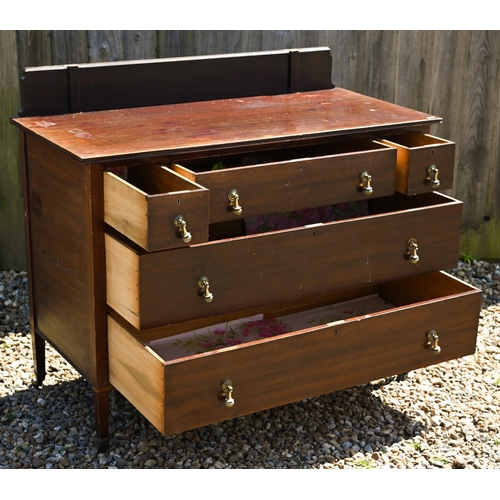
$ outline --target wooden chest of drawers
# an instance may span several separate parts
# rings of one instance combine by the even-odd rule
[[[38,384],[44,377],[43,343],[46,339],[93,384],[97,433],[104,447],[108,438],[108,393],[114,387],[124,394],[162,433],[175,433],[474,353],[481,292],[441,271],[457,266],[462,204],[438,191],[453,186],[454,144],[428,134],[439,118],[337,88],[330,83],[331,60],[328,48],[238,55],[32,69],[25,71],[23,111],[11,121],[21,129],[33,339]]]

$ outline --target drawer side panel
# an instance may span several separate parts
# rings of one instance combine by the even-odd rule
[[[109,379],[112,385],[122,393],[158,430],[163,431],[164,400],[164,388],[163,363],[150,351],[145,349],[143,344],[136,340],[132,336],[124,334],[123,328],[112,318],[108,317]]]
[[[105,238],[106,264],[106,273],[107,285],[106,292],[108,305],[121,314],[121,316],[138,328],[139,322],[139,288],[138,283],[139,277],[139,263],[137,254],[133,252],[127,247],[121,244],[114,238],[106,233]]]
[[[144,248],[147,248],[148,240],[148,207],[147,194],[135,188],[117,176],[108,172],[104,172],[104,214],[105,222],[131,239]]]

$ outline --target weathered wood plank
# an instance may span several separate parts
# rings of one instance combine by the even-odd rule
[[[124,58],[127,60],[150,59],[158,57],[158,47],[157,32],[155,31],[126,30],[123,35],[124,39]]]
[[[434,61],[432,73],[427,77],[430,81],[430,91],[427,95],[430,112],[443,117],[443,123],[435,126],[433,130],[437,133],[458,142],[459,138],[459,125],[462,120],[463,109],[461,105],[465,88],[465,80],[462,73],[468,58],[468,51],[471,32],[461,31],[436,31],[433,38],[434,50]]]
[[[262,50],[274,50],[283,49],[294,48],[293,37],[293,30],[263,30],[262,33]]]
[[[17,30],[17,47],[19,68],[19,72],[21,75],[23,68],[31,66],[39,66],[52,64],[50,30]]]
[[[500,177],[498,173],[499,149],[499,110],[500,101],[498,93],[500,71],[498,49],[500,42],[499,33],[494,31],[475,31],[470,38],[469,55],[461,74],[465,81],[465,91],[463,101],[459,104],[462,110],[459,152],[459,174],[462,182],[457,186],[457,196],[461,197],[468,209],[463,218],[462,246],[465,252],[477,256],[500,258],[500,238],[499,183]]]
[[[191,30],[172,30],[168,31],[158,31],[158,53],[160,58],[175,57],[183,57],[192,56],[196,54],[194,47],[194,35],[195,31]]]
[[[105,30],[89,30],[88,33],[89,57],[89,62],[105,62],[123,60],[124,58],[124,51],[123,32],[121,31]]]
[[[57,65],[62,64],[79,64],[89,62],[88,55],[88,39],[86,30],[55,30],[51,32],[52,40],[51,48],[52,50],[52,60],[51,64]]]
[[[12,30],[0,31],[0,141],[2,145],[0,152],[0,269],[7,269],[26,270],[25,240],[24,233],[24,214],[19,162],[19,132],[9,124],[9,116],[15,115],[19,106],[20,96],[18,81],[18,60],[16,48],[16,32]]]
[[[194,46],[196,55],[204,55],[226,53],[227,51],[226,40],[227,32],[220,30],[201,30],[195,32],[195,44]]]
[[[392,75],[395,79],[395,102],[404,106],[409,106],[424,111],[429,112],[430,106],[430,95],[435,67],[434,53],[436,49],[435,46],[435,31],[401,31],[399,38],[399,55],[397,62],[396,73]]]
[[[334,33],[331,41],[333,60],[333,80],[339,86],[391,102],[395,102],[395,88],[399,33],[395,31],[343,31]]]
[[[262,31],[255,30],[247,31],[249,30],[242,31],[232,30],[227,32],[226,38],[227,50],[228,53],[260,51],[262,48]]]

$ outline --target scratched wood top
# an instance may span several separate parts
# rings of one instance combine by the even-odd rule
[[[441,122],[440,118],[379,100],[339,88],[327,90],[271,96],[263,96],[125,109],[39,117],[11,118],[12,122],[21,128],[43,138],[83,162],[101,161],[150,154],[176,154],[202,151],[215,148],[247,146],[294,140],[321,138],[355,132],[381,131],[391,128]]]

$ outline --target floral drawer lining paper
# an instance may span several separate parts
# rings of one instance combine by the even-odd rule
[[[366,200],[331,205],[276,214],[262,215],[245,219],[245,224],[247,235],[292,228],[318,223],[324,223],[351,218],[365,216],[369,214]]]
[[[151,342],[147,345],[166,361],[172,360],[215,350],[275,336],[354,317],[360,317],[388,309],[393,306],[376,294],[340,303],[275,318],[263,318],[262,314],[180,334]]]

